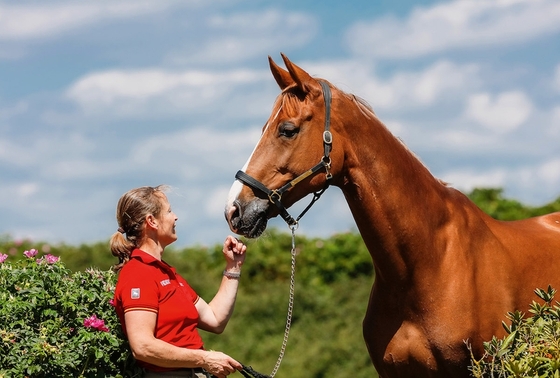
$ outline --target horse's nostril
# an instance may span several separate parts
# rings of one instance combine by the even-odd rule
[[[225,217],[230,227],[230,228],[233,232],[237,232],[238,227],[240,220],[241,213],[239,204],[236,200],[225,212]]]
[[[237,200],[236,199],[233,203],[231,211],[232,211],[231,215],[232,219],[235,218],[240,218],[242,215],[241,205],[239,201]]]

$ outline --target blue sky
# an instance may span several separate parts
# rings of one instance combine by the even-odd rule
[[[179,246],[219,244],[229,232],[222,212],[235,172],[242,167],[254,146],[279,90],[268,68],[267,55],[281,63],[280,51],[314,76],[325,78],[341,89],[366,99],[385,123],[422,160],[435,176],[466,192],[475,187],[503,187],[506,195],[532,205],[541,205],[560,197],[560,3],[554,0],[355,1],[279,1],[145,0],[77,2],[45,1],[0,1],[0,233],[19,238],[75,244],[107,240],[116,229],[115,206],[121,194],[140,185],[170,184],[169,198],[178,217]],[[355,228],[340,190],[332,188],[301,221],[300,232],[310,236],[326,236]],[[281,220],[274,220],[269,225],[288,230]]]

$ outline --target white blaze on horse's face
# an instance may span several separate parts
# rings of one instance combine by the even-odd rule
[[[225,209],[226,217],[228,213],[235,211],[234,203],[238,198],[244,185],[241,181],[235,180],[230,189],[227,200]],[[282,109],[282,106],[280,105],[275,115],[266,125],[262,133],[259,141],[256,145],[251,154],[249,158],[241,170],[245,172],[250,163],[253,156],[255,152],[260,144],[263,137],[267,131],[271,123],[273,123]]]

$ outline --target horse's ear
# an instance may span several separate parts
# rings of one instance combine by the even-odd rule
[[[280,67],[274,62],[269,55],[269,64],[271,71],[281,90],[283,90],[290,85],[294,83],[294,81],[291,76],[289,72],[285,70]]]
[[[300,88],[305,92],[311,92],[312,88],[314,88],[313,84],[317,83],[316,79],[312,78],[308,73],[296,65],[291,62],[284,54],[281,54],[282,57],[292,79],[298,86]]]

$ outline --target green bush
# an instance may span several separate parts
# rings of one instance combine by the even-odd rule
[[[499,220],[517,220],[547,214],[553,212],[560,211],[560,197],[550,203],[537,207],[529,206],[522,204],[518,201],[513,199],[504,198],[502,188],[475,188],[467,195],[479,208],[492,217]]]
[[[549,286],[547,290],[539,289],[534,290],[537,296],[543,300],[545,304],[540,304],[534,301],[530,306],[529,312],[533,315],[527,318],[519,311],[507,313],[507,317],[511,324],[502,323],[508,335],[502,339],[492,338],[492,340],[484,343],[485,355],[479,361],[473,357],[470,369],[473,377],[477,378],[543,377],[560,378],[560,303],[551,304],[557,291]]]
[[[135,366],[128,345],[123,336],[112,302],[116,277],[113,272],[94,269],[71,273],[58,258],[48,253],[37,259],[37,251],[32,249],[24,252],[24,258],[14,262],[5,261],[8,255],[0,253],[0,320],[0,377],[110,377],[139,376],[139,371]]]

